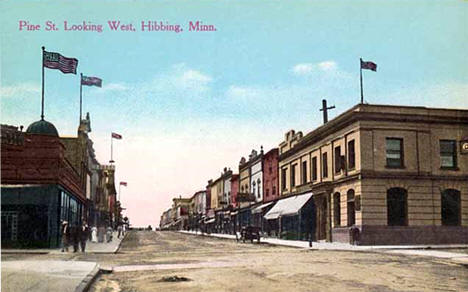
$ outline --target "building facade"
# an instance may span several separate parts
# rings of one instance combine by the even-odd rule
[[[80,225],[86,203],[86,196],[81,184],[79,175],[65,157],[65,146],[60,140],[57,130],[52,124],[43,119],[30,125],[24,133],[16,127],[1,125],[1,201],[2,233],[2,247],[58,247],[60,243],[60,231],[61,221],[66,220],[72,225]]]
[[[357,241],[361,244],[416,244],[439,243],[468,243],[468,156],[463,149],[468,136],[468,110],[437,109],[420,107],[387,106],[359,104],[327,123],[305,135],[291,131],[285,135],[285,139],[279,146],[280,196],[288,196],[312,193],[313,211],[310,215],[315,227],[314,233],[317,240],[324,239],[331,241]],[[358,232],[350,237],[350,227],[357,227]]]
[[[279,179],[278,178],[278,159],[279,153],[278,148],[273,148],[264,155],[263,162],[263,201],[264,203],[276,200],[279,196],[278,183]]]

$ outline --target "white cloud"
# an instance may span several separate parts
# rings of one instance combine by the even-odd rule
[[[292,68],[292,72],[297,75],[305,75],[311,73],[314,69],[314,65],[311,63],[300,63],[302,64],[297,64]]]
[[[292,69],[290,70],[296,75],[301,76],[305,76],[309,75],[313,73],[322,72],[330,72],[338,70],[337,62],[330,60],[327,61],[325,61],[314,64],[312,63],[301,63],[294,65]]]
[[[181,88],[186,89],[193,90],[197,92],[205,92],[209,90],[209,85],[212,80],[211,77],[197,70],[192,69],[187,67],[184,63],[174,65],[171,72],[166,76],[168,83],[171,83]]]
[[[319,68],[323,71],[330,71],[335,70],[337,69],[337,65],[336,62],[332,61],[325,61],[317,64],[318,68]]]
[[[0,96],[3,97],[23,97],[26,95],[32,94],[39,93],[41,89],[39,85],[38,84],[30,83],[21,83],[16,85],[4,86],[0,87]]]

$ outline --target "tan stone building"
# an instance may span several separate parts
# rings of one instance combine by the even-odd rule
[[[359,104],[304,136],[299,132],[289,131],[279,146],[279,185],[281,197],[311,193],[314,201],[314,211],[310,215],[315,225],[315,240],[350,241],[350,226],[358,226],[360,233],[356,239],[362,244],[412,244],[435,243],[468,243],[468,110],[443,109]]]

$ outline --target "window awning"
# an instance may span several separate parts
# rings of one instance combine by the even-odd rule
[[[267,202],[269,203],[265,203],[252,209],[252,213],[255,214],[253,213],[258,213],[262,212],[263,209],[273,204],[275,202]]]
[[[304,194],[291,197],[277,201],[276,205],[266,214],[265,214],[264,218],[269,220],[272,219],[276,219],[281,216],[285,216],[289,215],[289,216],[298,214],[300,209],[305,205],[312,196],[312,193],[308,193]]]

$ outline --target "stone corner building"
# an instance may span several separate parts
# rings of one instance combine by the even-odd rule
[[[364,245],[399,244],[468,243],[468,110],[444,109],[417,107],[359,104],[325,124],[305,135],[300,132],[289,131],[279,146],[279,185],[281,197],[312,193],[314,210],[311,214],[315,227],[314,231],[315,240],[350,242],[351,237]],[[350,236],[350,226],[356,226],[359,230],[359,236]]]

